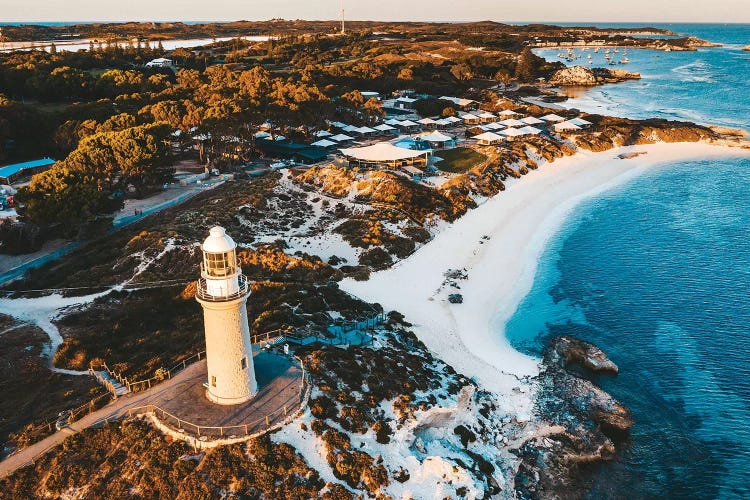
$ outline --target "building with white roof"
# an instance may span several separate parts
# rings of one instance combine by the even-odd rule
[[[460,118],[465,124],[470,125],[476,125],[480,124],[482,120],[479,116],[470,113],[460,114]]]
[[[504,136],[508,139],[511,140],[518,137],[522,136],[527,134],[522,133],[519,129],[515,128],[507,128],[507,129],[497,132],[500,134]]]
[[[437,131],[432,132],[427,134],[418,135],[418,139],[429,142],[433,149],[438,149],[454,145],[456,140],[450,136]]]
[[[505,126],[508,127],[522,127],[526,125],[525,123],[517,119],[511,118],[509,119],[503,120],[499,122],[500,124]]]
[[[555,123],[552,128],[557,132],[567,132],[572,131],[581,130],[581,127],[569,121],[562,121],[564,122]]]
[[[413,150],[399,147],[387,142],[381,142],[368,146],[353,148],[345,148],[340,150],[349,162],[349,166],[354,166],[366,168],[398,168],[406,166],[426,166],[429,158],[430,150]]]
[[[492,113],[487,111],[484,111],[476,115],[481,119],[482,123],[487,123],[492,122],[497,120],[497,116],[496,115]]]
[[[577,117],[567,121],[582,128],[587,128],[591,126],[592,124],[591,122],[581,118]]]
[[[493,132],[484,132],[473,137],[476,139],[480,145],[492,145],[497,144],[502,141],[503,141],[503,137]]]
[[[540,118],[543,120],[552,123],[561,122],[565,121],[565,118],[560,116],[556,114],[548,114]]]
[[[537,135],[541,133],[542,131],[541,129],[527,125],[527,126],[518,129],[519,133],[520,132],[524,135]]]
[[[438,99],[449,101],[461,109],[465,110],[472,109],[477,109],[479,104],[477,101],[469,99],[455,97],[449,96],[442,96]]]
[[[157,58],[150,61],[145,64],[146,67],[173,68],[174,66],[173,60],[166,58]]]
[[[520,114],[512,110],[503,110],[498,113],[499,116],[506,117],[518,116]]]
[[[353,137],[343,134],[338,134],[327,138],[330,140],[335,141],[338,143],[347,143],[353,141],[354,139]]]
[[[394,134],[397,129],[389,124],[384,123],[376,126],[373,128],[382,134]]]
[[[327,149],[334,146],[338,146],[337,142],[326,139],[322,139],[310,144],[313,146],[322,147]]]
[[[532,116],[522,118],[518,121],[520,121],[527,125],[537,125],[546,123],[544,121]]]

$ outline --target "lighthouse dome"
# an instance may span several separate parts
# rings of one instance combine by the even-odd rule
[[[216,226],[210,229],[209,236],[204,241],[201,248],[204,252],[211,253],[223,253],[232,251],[236,248],[236,244],[232,238],[226,234],[224,227]]]

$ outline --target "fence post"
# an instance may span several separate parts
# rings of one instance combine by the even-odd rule
[[[149,379],[147,380],[148,386],[149,390],[151,387],[151,379]]]
[[[265,418],[266,424],[266,426],[270,426],[270,419],[268,415],[267,414]]]
[[[244,425],[245,429],[245,433],[247,436],[248,432],[248,425],[246,424]]]

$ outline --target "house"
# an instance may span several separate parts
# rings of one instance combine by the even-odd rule
[[[380,168],[399,168],[407,166],[419,166],[426,167],[430,154],[430,150],[413,150],[399,147],[387,142],[381,142],[368,146],[353,148],[345,148],[340,150],[349,163],[349,167]]]
[[[514,112],[516,111],[505,109],[497,114],[501,117],[508,118],[521,115],[519,114],[521,113]]]
[[[315,132],[313,135],[318,138],[322,138],[329,137],[333,135],[331,132],[325,130],[322,130]]]
[[[547,114],[549,115],[542,116],[541,119],[549,123],[554,123],[561,122],[565,121],[565,118],[560,116],[556,114]]]
[[[510,140],[514,140],[516,138],[526,135],[518,129],[516,128],[508,128],[506,129],[501,131],[498,133],[506,137],[506,139]]]
[[[574,118],[570,120],[568,120],[568,122],[578,126],[579,127],[583,129],[589,128],[592,124],[592,123],[584,119],[580,118]]]
[[[492,113],[487,111],[480,112],[477,116],[481,119],[482,123],[488,123],[493,122],[497,120],[497,116]]]
[[[418,131],[420,128],[419,124],[410,120],[406,120],[399,122],[396,126],[402,130],[410,133]]]
[[[524,124],[532,126],[536,125],[545,124],[545,121],[541,120],[538,118],[531,116],[523,118],[522,117],[519,121],[524,123]]]
[[[384,123],[374,127],[374,129],[380,133],[380,135],[395,135],[397,130],[397,128],[388,124]]]
[[[506,127],[522,127],[526,125],[525,123],[517,119],[511,118],[509,119],[503,120],[499,122],[502,125]]]
[[[436,121],[430,118],[423,118],[421,119],[416,122],[427,128],[431,128],[433,129],[437,127]]]
[[[474,100],[468,99],[449,96],[442,96],[438,99],[449,101],[454,105],[462,110],[474,110],[479,108],[479,102]]]
[[[337,142],[339,144],[345,144],[354,141],[354,138],[350,136],[343,134],[339,134],[326,138],[329,140]]]
[[[43,158],[41,159],[13,164],[1,167],[0,168],[0,184],[10,185],[21,177],[33,175],[48,170],[55,162],[55,160],[48,158]]]
[[[491,132],[484,132],[484,133],[474,136],[474,139],[476,139],[480,145],[494,145],[499,143],[503,141],[503,137],[495,133]]]
[[[360,91],[360,93],[364,98],[366,100],[373,98],[380,100],[381,96],[379,92],[371,91]]]
[[[478,116],[470,113],[466,113],[461,115],[460,114],[460,119],[467,125],[479,125],[481,122],[481,118]]]
[[[575,124],[570,121],[565,121],[557,123],[553,125],[554,132],[569,132],[574,131],[581,130],[581,127]]]
[[[541,129],[527,125],[527,126],[518,129],[518,131],[522,133],[524,135],[539,135],[542,131]]]
[[[322,139],[312,143],[311,146],[320,147],[325,148],[323,149],[328,149],[335,146],[339,146],[337,142],[326,139]]]
[[[403,96],[395,99],[394,101],[397,108],[404,109],[415,109],[415,104],[418,99],[410,97]]]
[[[428,142],[433,149],[441,149],[446,147],[450,147],[455,145],[455,139],[450,136],[437,131],[430,132],[432,133],[425,134],[418,136],[418,139]]]
[[[160,68],[173,68],[174,66],[173,60],[166,58],[158,58],[150,61],[145,64],[146,67],[155,68],[153,67]]]

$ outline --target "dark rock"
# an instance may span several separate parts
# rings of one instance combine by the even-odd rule
[[[594,372],[602,372],[616,374],[619,372],[617,365],[608,358],[606,353],[593,344],[580,340],[569,337],[559,337],[552,340],[548,349],[549,357],[551,362],[557,360],[562,361],[564,367],[575,364],[586,368]]]
[[[450,294],[448,297],[449,302],[454,304],[458,304],[463,303],[463,298],[461,294]]]

